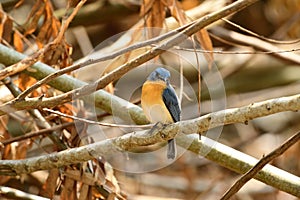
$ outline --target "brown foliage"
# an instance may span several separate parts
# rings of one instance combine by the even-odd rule
[[[151,183],[144,180],[143,176],[135,175],[131,177],[118,172],[117,177],[111,165],[101,157],[88,162],[67,166],[63,168],[50,170],[34,179],[34,175],[6,176],[0,176],[0,185],[7,185],[16,189],[28,179],[32,181],[29,185],[38,187],[36,194],[47,198],[74,199],[123,199],[127,198],[123,191],[134,194],[172,196],[192,199],[206,197],[218,198],[220,191],[214,192],[215,185],[224,190],[228,181],[235,177],[232,173],[221,168],[206,160],[199,161],[197,157],[189,154],[179,159],[169,167],[147,175],[155,177]],[[1,43],[23,53],[45,50],[38,58],[42,62],[59,69],[64,68],[72,64],[72,46],[66,41],[62,30],[63,24],[54,14],[54,8],[50,0],[36,0],[30,10],[25,22],[22,26],[4,10],[0,10],[0,35]],[[23,135],[74,121],[73,119],[58,116],[38,109],[13,114],[14,115],[0,117],[0,141],[1,159],[20,159],[50,153],[57,150],[62,150],[58,143],[67,148],[73,148],[95,141],[90,141],[87,123],[75,121],[74,125],[66,128],[56,130],[46,134],[33,137],[4,145],[1,142],[14,137],[8,123],[14,120],[18,122],[13,126],[19,126]],[[139,29],[135,30],[126,46],[158,36],[166,24],[166,17],[171,15],[181,27],[191,22],[186,14],[186,10],[198,6],[200,1],[194,0],[143,0],[140,9],[141,23],[136,25]],[[202,29],[193,36],[194,47],[198,49],[198,46],[207,51],[204,55],[210,67],[214,60],[213,45],[208,29]],[[288,169],[292,168],[294,173],[299,175],[299,164],[294,162],[299,158],[298,154],[300,146],[298,145],[286,153],[285,157],[277,159],[273,163]],[[51,109],[67,114],[83,118],[89,118],[89,110],[85,110],[79,100],[73,103],[65,103]],[[151,47],[147,46],[124,54],[114,59],[104,71],[104,75],[109,72],[150,49]],[[22,92],[32,86],[37,80],[21,72],[13,82]],[[29,97],[37,97],[41,99],[55,95],[62,92],[45,85],[33,91]],[[225,136],[223,139],[230,143],[241,145],[253,139],[248,136],[248,141],[242,141],[238,139],[245,137],[237,131],[237,136]],[[284,4],[288,9],[299,11],[299,6],[292,6],[298,1],[294,0]],[[273,0],[270,7],[275,6],[279,11],[282,4],[280,0]],[[288,32],[289,36],[295,37],[298,24],[293,24],[293,28]],[[110,83],[105,89],[112,95],[115,91],[114,84]],[[146,36],[141,32],[142,28],[147,28],[151,30]],[[62,39],[57,43],[52,43],[62,33]],[[71,7],[81,1],[68,1]],[[251,123],[241,132],[248,133]],[[20,0],[14,9],[20,7],[24,2]],[[258,135],[263,132],[260,130],[251,130]],[[277,192],[262,191],[272,193],[272,197],[277,195]],[[178,183],[179,187],[173,187],[173,181]],[[156,62],[163,57],[157,56],[154,60]],[[29,192],[24,186],[19,188],[24,191]],[[250,149],[257,149],[255,145],[250,145]],[[104,26],[110,27],[111,22],[107,22]],[[109,115],[102,112],[100,117]],[[113,127],[109,132],[114,134]],[[234,126],[229,129],[239,129]],[[38,183],[32,183],[36,178]],[[257,196],[264,196],[258,193]],[[278,21],[283,23],[283,19]],[[98,72],[94,72],[98,77]]]
[[[0,12],[0,35],[1,43],[13,47],[19,52],[23,52],[29,49],[45,49],[40,57],[41,61],[56,68],[63,68],[68,66],[72,63],[70,55],[71,51],[71,47],[66,41],[64,37],[52,46],[50,44],[58,37],[61,27],[61,23],[54,15],[53,7],[50,0],[36,0],[23,26],[15,25],[14,19],[1,9]],[[85,164],[67,167],[62,175],[60,170],[56,169],[50,170],[46,179],[39,191],[39,195],[50,198],[55,197],[58,189],[60,192],[60,199],[78,199],[79,192],[79,199],[92,199],[94,195],[104,198],[108,195],[102,192],[108,190],[112,193],[116,192],[116,186],[106,174],[105,170],[102,166],[106,162],[98,160],[94,160],[96,161]],[[47,137],[38,137],[7,144],[1,148],[1,159],[22,159],[27,157],[28,151],[35,142],[38,146]],[[58,124],[74,121],[67,118],[63,119],[49,115],[46,113],[42,112],[37,115],[33,113],[28,114],[28,119],[32,121],[30,129],[41,129]],[[79,131],[76,126],[55,133],[59,136],[62,143],[68,144],[69,148],[84,144],[81,142],[81,136],[86,137],[86,124],[84,124],[83,129]],[[32,86],[37,80],[22,73],[18,77],[13,83],[22,91]],[[48,86],[43,86],[31,93],[31,97],[52,96],[56,91]],[[0,141],[6,140],[11,138],[10,129],[6,129],[9,119],[6,115],[1,118],[1,136]],[[71,104],[63,104],[54,109],[67,114],[73,115],[80,112]],[[4,185],[12,181],[19,181],[16,177],[1,176],[0,180],[0,184]],[[50,149],[44,150],[48,153],[56,149],[55,144]],[[105,184],[110,184],[104,189],[100,190],[95,188],[101,188]],[[15,8],[22,6],[22,1]],[[21,118],[21,125],[26,120]]]

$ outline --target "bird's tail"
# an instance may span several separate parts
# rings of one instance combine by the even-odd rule
[[[168,143],[167,156],[168,159],[174,159],[176,156],[176,146],[175,139],[170,139],[172,140],[168,140]]]

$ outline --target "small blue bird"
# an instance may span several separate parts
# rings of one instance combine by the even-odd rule
[[[142,88],[141,102],[142,108],[146,116],[150,122],[155,123],[160,122],[165,124],[168,123],[172,123],[180,121],[180,116],[181,110],[178,102],[178,98],[173,88],[170,84],[170,72],[163,68],[158,68],[150,74],[147,79]],[[168,145],[167,158],[170,159],[174,159],[176,156],[175,138],[168,141]]]

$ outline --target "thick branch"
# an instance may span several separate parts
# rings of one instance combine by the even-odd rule
[[[168,137],[164,137],[166,133],[164,129],[160,129],[155,133],[150,135],[147,131],[142,131],[126,135],[113,139],[109,139],[85,146],[50,154],[49,155],[36,157],[23,160],[0,160],[0,174],[13,175],[24,173],[30,173],[34,171],[55,168],[77,163],[84,162],[99,156],[106,156],[118,153],[123,149],[128,150],[135,147],[153,144],[168,140]],[[227,168],[239,173],[244,173],[256,164],[258,160],[224,145],[203,136],[202,140],[198,140],[198,134],[193,135],[178,137],[177,142],[182,146],[190,145],[189,149],[195,153],[204,156],[208,159],[213,161]],[[255,177],[257,179],[269,185],[296,196],[300,197],[300,190],[297,189],[300,187],[300,178],[270,165],[266,165]]]
[[[196,132],[200,133],[212,128],[224,125],[235,123],[243,123],[247,124],[249,120],[261,117],[270,115],[275,113],[287,111],[298,111],[300,108],[300,95],[293,95],[295,96],[283,97],[277,98],[255,103],[245,106],[238,108],[233,108],[220,111],[208,114],[195,119],[180,122],[175,124],[179,129],[179,126],[185,127],[180,129],[185,133],[191,133]]]
[[[288,111],[296,111],[300,109],[300,95],[293,95],[295,96],[277,98],[261,102],[251,104],[247,106],[219,111],[202,116],[198,118],[179,122],[165,126],[163,129],[154,129],[150,137],[145,131],[137,132],[133,134],[128,134],[119,138],[104,141],[100,144],[103,148],[99,151],[99,155],[104,155],[119,151],[120,149],[127,150],[134,147],[153,144],[174,138],[179,131],[185,134],[201,133],[218,126],[235,123],[246,123],[252,119],[269,115],[279,112]],[[14,171],[17,173],[32,172],[29,168],[23,169],[16,166]],[[87,161],[83,158],[86,154],[82,157],[74,158],[78,162]],[[73,163],[72,159],[63,163],[66,165]],[[72,152],[78,150],[70,150],[72,156]],[[91,158],[92,154],[87,158]],[[115,144],[119,147],[117,148],[114,144]]]
[[[95,92],[93,97],[87,96],[85,100],[95,106],[109,113],[112,113],[111,106],[112,104],[115,107],[114,114],[119,117],[123,119],[128,119],[128,114],[134,122],[138,124],[143,124],[148,123],[140,107],[130,103],[103,90],[98,90],[100,91]],[[18,110],[37,108],[41,105],[41,107],[50,107],[63,103],[59,102],[52,103],[41,101],[41,99],[32,99],[28,101],[20,101],[15,103],[11,102],[0,106],[0,115],[4,115],[6,113],[14,112]],[[49,82],[49,85],[63,92],[69,91],[87,84],[84,82],[67,75],[62,75],[54,80]],[[0,44],[0,58],[1,62],[7,65],[18,62],[26,57],[26,56],[22,54]],[[38,62],[31,66],[31,70],[24,71],[31,76],[37,79],[41,79],[51,74],[56,72],[56,70],[49,66],[40,62]]]
[[[23,173],[30,173],[35,171],[54,168],[86,161],[98,156],[107,156],[134,148],[159,143],[174,138],[179,131],[186,134],[200,133],[212,128],[226,124],[241,122],[244,123],[252,119],[283,111],[297,111],[300,107],[300,94],[288,97],[284,97],[268,100],[263,102],[255,103],[239,108],[229,109],[213,113],[194,119],[171,124],[154,130],[150,134],[146,131],[141,131],[129,134],[119,137],[102,141],[89,145],[43,156],[22,160],[6,160],[0,161],[0,174],[11,175],[15,175]],[[201,141],[195,136],[187,136],[177,137],[178,144],[186,148],[190,143],[189,150],[204,156],[209,159],[227,168],[239,173],[245,173],[258,162],[256,159],[204,137]],[[267,165],[263,170],[254,177],[258,180],[294,195],[300,197],[299,184],[300,178],[271,166]]]

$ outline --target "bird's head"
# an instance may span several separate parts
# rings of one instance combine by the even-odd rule
[[[163,81],[167,83],[169,83],[170,76],[170,72],[167,70],[163,68],[158,68],[152,72],[148,77],[147,80],[154,81],[159,81],[159,80]]]

